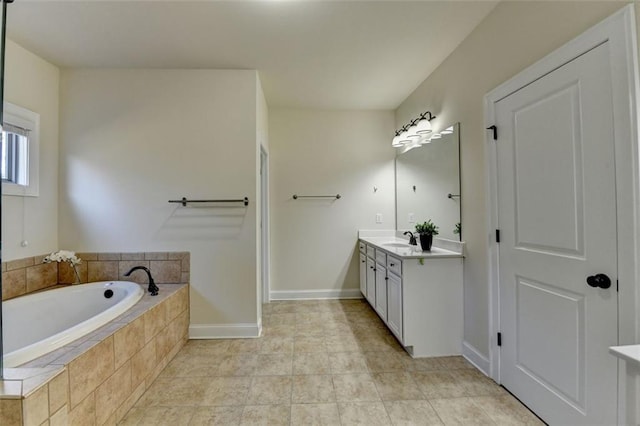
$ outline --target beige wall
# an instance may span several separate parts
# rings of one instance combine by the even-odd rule
[[[622,7],[627,2],[502,2],[492,12],[459,46],[396,110],[396,123],[401,124],[426,109],[438,116],[434,123],[435,128],[459,121],[461,125],[462,210],[463,240],[467,242],[467,256],[464,263],[465,297],[465,341],[483,355],[488,357],[489,349],[488,323],[489,319],[489,292],[487,263],[488,257],[487,246],[492,234],[486,227],[486,198],[484,160],[483,96],[498,85]]]
[[[29,257],[56,250],[58,246],[57,222],[58,218],[58,120],[59,84],[60,72],[58,68],[7,39],[6,44],[5,101],[6,101],[40,114],[39,171],[39,197],[2,196],[2,241],[3,261]],[[23,240],[29,241],[26,247],[20,246]]]
[[[208,327],[232,324],[257,324],[256,293],[257,254],[256,249],[256,72],[229,70],[65,70],[61,80],[60,215],[59,227],[60,247],[81,251],[191,251],[191,324]],[[195,199],[250,197],[250,204],[246,208],[239,203],[232,208],[184,207],[166,201],[183,197]]]
[[[395,229],[394,164],[395,152],[389,143],[394,127],[392,111],[336,111],[277,109],[269,110],[271,185],[271,291],[327,290],[357,289],[359,280],[356,243],[358,229]],[[342,198],[336,201],[318,200],[292,200],[292,194],[302,195],[331,194],[341,193]],[[383,224],[375,224],[375,213],[383,214]]]

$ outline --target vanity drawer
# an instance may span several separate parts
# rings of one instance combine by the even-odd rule
[[[362,242],[359,242],[359,251],[363,253],[366,253],[366,244]]]
[[[387,261],[387,255],[384,251],[380,250],[376,250],[376,257],[375,255],[376,262],[382,265],[386,265]]]
[[[386,263],[387,269],[387,270],[394,273],[399,276],[401,276],[402,272],[402,262],[401,260],[390,255],[389,256],[388,254]]]
[[[366,248],[366,253],[368,257],[375,258],[375,249],[373,246],[367,245]]]

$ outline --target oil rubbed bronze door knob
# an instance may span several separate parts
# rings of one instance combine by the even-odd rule
[[[603,274],[596,274],[596,275],[588,277],[586,281],[588,285],[595,288],[599,288],[606,289],[611,287],[611,280],[607,275]]]

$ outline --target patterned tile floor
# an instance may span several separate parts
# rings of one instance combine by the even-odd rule
[[[543,424],[522,404],[460,357],[412,359],[401,347],[366,302],[358,300],[292,301],[270,303],[263,308],[263,337],[256,339],[216,340],[190,340],[120,423],[124,425],[444,425],[492,425]]]

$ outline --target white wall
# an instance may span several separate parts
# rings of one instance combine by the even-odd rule
[[[10,40],[6,40],[5,100],[40,114],[39,171],[39,197],[2,196],[2,260],[6,261],[43,254],[56,250],[58,246],[57,224],[58,220],[58,122],[59,84],[60,72],[57,67],[26,50]],[[28,240],[28,246],[21,247],[22,240]]]
[[[357,258],[357,230],[362,229],[395,229],[394,164],[395,152],[390,143],[394,128],[394,120],[392,111],[339,111],[276,109],[269,110],[271,169],[271,291],[327,290],[358,289],[359,276]],[[338,200],[293,200],[292,195],[339,194],[343,197]],[[375,213],[383,214],[383,224],[375,224]]]
[[[465,341],[482,356],[489,357],[489,288],[487,272],[488,242],[493,235],[486,227],[486,200],[484,158],[483,96],[492,89],[563,44],[611,14],[627,3],[605,1],[601,2],[501,2],[488,16],[459,46],[396,110],[396,124],[404,123],[426,109],[431,110],[437,117],[433,124],[441,127],[457,121],[461,122],[462,216],[463,239],[467,244],[467,256],[464,263]]]
[[[257,323],[256,292],[257,261],[256,242],[256,114],[257,80],[255,71],[220,70],[65,70],[61,80],[60,205],[60,246],[79,251],[121,251],[186,250],[191,252],[191,326],[204,326],[203,334],[216,331],[208,326]],[[250,197],[250,205],[246,208],[239,204],[232,208],[184,207],[166,201],[183,197],[195,199]]]

